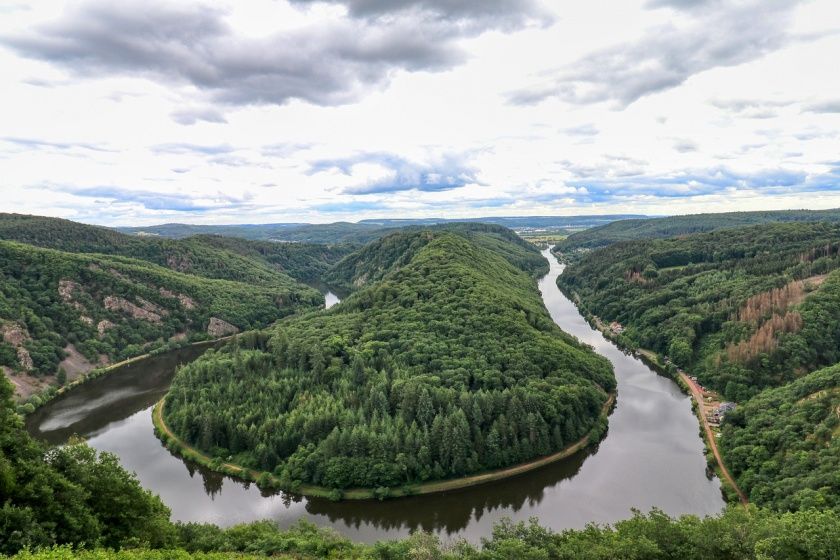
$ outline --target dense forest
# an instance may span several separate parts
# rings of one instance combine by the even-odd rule
[[[331,286],[348,293],[364,285],[381,280],[387,274],[411,261],[419,250],[434,238],[436,233],[442,231],[456,232],[482,247],[486,248],[505,258],[512,265],[535,275],[547,272],[547,262],[533,247],[507,228],[495,225],[472,223],[455,223],[422,228],[410,227],[385,236],[376,243],[372,243],[346,257],[328,271],[323,280]]]
[[[813,508],[840,510],[840,424],[840,364],[809,374],[781,388],[769,389],[750,400],[729,415],[723,429],[722,445],[728,466],[737,477],[738,485],[750,495],[751,501],[783,511]]]
[[[420,532],[404,539],[367,545],[357,544],[332,532],[304,522],[283,531],[267,520],[223,529],[213,525],[171,523],[168,510],[157,497],[142,489],[134,476],[122,469],[114,455],[96,452],[78,440],[60,448],[47,448],[29,438],[11,400],[11,386],[0,377],[0,559],[5,554],[16,560],[168,560],[172,559],[219,560],[227,558],[255,559],[268,557],[307,560],[335,558],[377,560],[511,560],[530,559],[585,560],[646,559],[701,560],[712,558],[742,560],[832,559],[840,548],[840,516],[834,511],[809,510],[782,514],[756,509],[728,508],[721,516],[701,519],[691,516],[674,519],[656,511],[608,526],[590,526],[583,530],[552,531],[539,526],[534,519],[529,523],[500,522],[480,548],[460,541],[444,546],[436,536]],[[790,396],[814,396],[807,392],[825,385],[817,384]]]
[[[270,243],[207,235],[196,236],[185,239],[169,239],[152,236],[130,236],[111,229],[54,218],[12,214],[0,214],[0,238],[68,252],[85,253],[99,253],[140,259],[181,272],[209,278],[222,279],[287,288],[294,286],[299,282],[312,282],[329,267],[355,248],[348,246],[323,245],[303,243]]]
[[[92,365],[142,354],[173,339],[199,339],[224,335],[239,330],[265,326],[302,308],[316,308],[324,301],[317,291],[297,283],[266,285],[211,279],[180,273],[139,260],[110,256],[56,251],[0,240],[0,365],[17,372],[39,375],[57,374],[68,349],[79,353]]]
[[[557,283],[570,293],[579,296],[582,306],[605,321],[618,321],[626,327],[621,336],[631,345],[654,349],[698,376],[701,382],[740,404],[725,417],[720,443],[726,464],[752,502],[784,512],[814,508],[840,510],[840,467],[839,428],[840,319],[840,225],[827,223],[793,223],[750,226],[670,239],[622,242],[592,252],[568,267]]]
[[[327,310],[290,318],[269,331],[237,340],[222,351],[210,352],[177,373],[166,401],[165,416],[168,425],[184,440],[208,453],[256,469],[275,473],[284,488],[294,489],[300,482],[338,489],[357,487],[386,489],[511,465],[555,451],[587,435],[598,423],[601,410],[615,384],[609,363],[561,331],[548,316],[531,275],[546,264],[534,247],[501,237],[497,227],[478,225],[424,230],[383,238],[364,250],[351,269],[383,270],[380,280],[367,282],[339,305]]]
[[[666,238],[730,228],[774,222],[840,222],[840,210],[786,210],[774,211],[738,212],[674,216],[659,218],[627,219],[616,221],[572,234],[558,246],[558,250],[566,253],[603,247],[617,242],[644,239]]]
[[[607,321],[618,321],[626,326],[625,338],[634,344],[667,355],[678,365],[689,368],[707,385],[738,401],[749,398],[765,387],[778,386],[805,372],[840,361],[840,271],[840,224],[800,223],[796,224],[769,224],[669,239],[618,243],[594,252],[569,267],[557,281],[562,288],[579,296],[585,309]]]

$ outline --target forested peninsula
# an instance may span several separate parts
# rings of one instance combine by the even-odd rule
[[[306,483],[336,490],[336,498],[347,488],[387,489],[455,477],[516,464],[560,450],[599,426],[602,407],[616,386],[609,362],[558,329],[542,304],[533,276],[546,267],[538,251],[500,227],[480,224],[395,233],[374,242],[335,268],[356,291],[336,307],[283,320],[271,329],[241,339],[220,351],[213,351],[178,371],[166,401],[164,421],[183,441],[227,462],[274,474],[281,488],[293,490]]]

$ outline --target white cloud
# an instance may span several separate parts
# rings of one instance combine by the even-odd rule
[[[642,0],[575,3],[445,0],[261,0],[246,3],[35,2],[0,21],[0,68],[4,75],[4,104],[0,107],[3,210],[57,215],[99,223],[313,221],[390,216],[466,216],[515,214],[656,213],[783,207],[840,207],[840,110],[837,105],[840,78],[828,53],[840,51],[840,6],[835,2]],[[516,91],[519,105],[509,104],[510,91]]]

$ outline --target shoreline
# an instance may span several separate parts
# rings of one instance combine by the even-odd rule
[[[606,421],[615,403],[617,393],[611,392],[604,404],[595,424],[586,435],[576,442],[555,453],[509,467],[459,478],[427,482],[386,489],[384,493],[379,489],[354,488],[341,490],[306,484],[302,484],[288,493],[309,497],[346,500],[367,500],[432,494],[462,489],[515,477],[546,466],[567,458],[595,442],[590,441],[602,422]],[[270,473],[247,468],[236,464],[223,462],[218,458],[213,458],[182,441],[166,424],[163,418],[163,408],[167,397],[163,397],[153,408],[152,419],[156,435],[172,453],[215,471],[250,482],[259,480],[263,484],[267,482],[274,488],[278,488],[278,477]]]
[[[41,401],[34,409],[23,416],[28,416],[57,398],[86,383],[105,376],[120,368],[155,357],[186,348],[199,348],[203,346],[212,346],[219,343],[223,343],[236,337],[239,333],[214,339],[197,341],[169,348],[164,350],[158,349],[111,364],[93,369],[80,375],[72,381],[52,391],[46,390],[39,394]]]
[[[727,502],[738,500],[744,507],[748,506],[749,500],[726,467],[711,428],[706,420],[702,415],[702,396],[693,389],[693,384],[686,373],[671,374],[660,362],[658,354],[650,350],[641,348],[634,348],[617,338],[601,320],[590,313],[583,305],[576,293],[566,294],[575,305],[589,324],[620,349],[630,352],[646,365],[660,374],[673,380],[685,394],[692,398],[692,411],[697,419],[706,449],[711,452],[715,460],[716,474],[734,494],[734,496],[723,490]],[[566,291],[560,286],[561,291]]]

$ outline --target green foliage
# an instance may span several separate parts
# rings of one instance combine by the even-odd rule
[[[169,511],[158,498],[142,488],[136,478],[122,470],[116,456],[106,453],[98,454],[83,443],[73,442],[66,446],[47,450],[29,437],[15,411],[11,399],[12,389],[6,378],[0,378],[0,553],[12,554],[24,547],[40,547],[61,544],[114,547],[129,546],[165,546],[174,544],[176,534],[169,521]]]
[[[828,508],[840,513],[840,384],[840,364],[812,373],[783,387],[763,392],[727,416],[721,442],[727,465],[736,477],[739,485],[755,503],[783,511],[817,508]]]
[[[209,279],[177,272],[139,260],[101,255],[63,252],[0,240],[0,325],[12,325],[25,331],[23,345],[30,356],[37,374],[51,374],[56,372],[67,345],[72,344],[93,364],[104,354],[113,361],[147,352],[165,344],[172,337],[182,333],[198,338],[206,337],[205,331],[211,317],[220,318],[241,329],[265,326],[300,309],[317,307],[323,300],[316,291],[296,283],[284,287],[280,285],[253,285],[249,283]],[[118,298],[153,314],[143,317],[105,304],[107,298]],[[0,348],[0,361],[12,367],[20,367],[14,348],[4,343]],[[101,321],[111,322],[100,332],[97,328]]]
[[[235,457],[233,461],[258,470],[275,472],[288,488],[299,482],[333,488],[375,488],[383,498],[389,489],[412,483],[459,476],[518,463],[559,450],[585,436],[595,424],[614,381],[608,362],[559,330],[543,306],[531,274],[537,272],[533,257],[522,258],[524,269],[511,265],[511,256],[540,253],[528,245],[509,240],[503,250],[490,249],[504,242],[497,227],[427,229],[385,237],[355,257],[353,270],[377,270],[376,278],[334,308],[288,319],[271,330],[268,342],[240,340],[220,352],[211,352],[181,370],[174,379],[164,413],[168,425],[184,440],[211,455]]]
[[[147,236],[130,236],[111,229],[83,224],[61,219],[13,214],[0,214],[0,238],[73,253],[97,253],[143,260],[181,272],[203,277],[275,286],[287,290],[300,287],[295,280],[312,281],[330,265],[349,252],[351,247],[328,247],[310,244],[257,242],[206,235],[179,240]]]
[[[627,327],[623,337],[635,344],[669,356],[677,364],[691,369],[706,385],[719,389],[730,399],[745,400],[765,387],[780,385],[805,372],[840,361],[840,272],[832,272],[840,266],[840,225],[815,223],[770,224],[662,240],[650,240],[618,243],[591,253],[571,266],[558,279],[559,286],[578,295],[587,310],[607,321],[617,320]],[[827,273],[832,273],[814,292],[804,294],[804,302],[792,301],[788,308],[758,307],[761,312],[752,322],[738,315],[750,297],[769,293],[796,281]],[[801,329],[769,331],[766,337],[758,331],[775,315],[780,318],[789,311],[801,317]],[[741,343],[754,351],[747,359],[732,359],[726,350]]]
[[[616,221],[600,226],[574,233],[559,244],[558,249],[564,252],[571,252],[583,249],[595,249],[623,241],[672,237],[772,222],[840,222],[840,210],[793,210],[721,213],[674,216],[659,218],[629,219]]]
[[[63,547],[32,553],[25,550],[12,558],[17,560],[204,560],[271,558],[305,560],[327,559],[366,560],[703,560],[719,558],[729,560],[835,560],[840,550],[840,517],[834,512],[807,511],[780,515],[761,510],[733,508],[716,517],[701,519],[691,516],[675,519],[655,510],[648,515],[639,514],[612,527],[591,525],[584,529],[558,532],[543,528],[534,519],[527,523],[501,522],[494,527],[492,535],[478,548],[464,542],[443,546],[438,537],[425,533],[416,533],[404,539],[367,545],[354,544],[330,531],[303,522],[287,530],[280,530],[271,522],[261,522],[221,529],[213,526],[192,524],[178,526],[180,549],[79,550]]]

